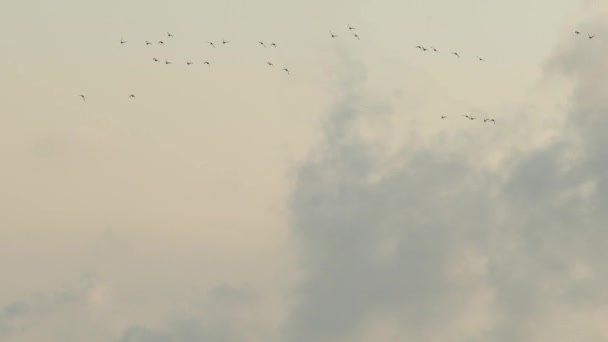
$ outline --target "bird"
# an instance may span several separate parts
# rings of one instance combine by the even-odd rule
[[[275,48],[278,46],[273,42],[269,45],[272,46]]]
[[[488,118],[484,119],[483,120],[484,123],[490,121],[490,119]]]
[[[125,40],[121,37],[120,44],[122,45],[127,43],[127,41],[123,41]]]
[[[153,58],[154,63],[155,62],[159,62],[159,61],[157,58]]]
[[[267,46],[263,43],[265,42],[259,41],[258,44],[262,45],[261,46],[265,47]]]
[[[274,66],[273,63],[269,62],[265,63],[270,66]]]
[[[206,64],[209,66],[210,66],[210,62],[206,61],[203,63]]]
[[[466,115],[465,115],[464,116],[470,120],[474,120],[477,119],[472,116]]]
[[[431,46],[430,48],[433,49],[434,52],[438,52],[439,51],[435,48]]]
[[[353,33],[354,37],[358,39],[359,40],[360,40],[359,36],[355,33]]]
[[[165,64],[168,65],[173,63],[167,60],[165,60]]]
[[[132,95],[129,95],[129,98],[135,99],[135,95],[134,94],[130,94]]]
[[[151,45],[152,43],[146,40],[146,42],[145,40],[146,45]]]
[[[588,38],[591,39],[595,37],[595,35],[588,34]]]
[[[422,50],[424,48],[422,46],[418,45],[415,47]]]
[[[459,54],[456,52],[452,52],[452,54],[453,54],[459,58],[460,58]]]
[[[284,68],[281,70],[287,72],[287,74],[290,74],[289,70],[286,68]]]
[[[580,35],[580,31],[576,30],[578,31],[574,31],[574,33],[578,35],[579,33]]]
[[[489,119],[491,120],[487,120],[493,122],[494,125],[495,123],[495,119]]]
[[[78,95],[84,100],[82,101],[86,101],[86,100],[85,96],[81,94],[82,95]]]
[[[486,60],[478,56],[477,57],[479,61],[484,61]]]
[[[350,27],[352,26],[348,25],[348,29],[350,30],[354,30],[356,28],[354,27]]]
[[[164,43],[162,40],[160,42],[159,40],[157,44],[164,45]]]
[[[222,40],[222,44],[226,44],[230,42],[223,39]]]
[[[170,37],[174,37],[171,33],[167,32],[167,36]]]
[[[193,64],[193,62],[187,61],[187,63],[185,64],[189,65]]]
[[[333,35],[332,31],[329,31],[331,35],[332,38],[335,38],[339,36],[334,34]]]
[[[443,115],[442,114],[441,119],[444,119],[448,116]]]
[[[215,47],[215,46],[213,42],[208,42],[214,49]]]
[[[423,51],[427,51],[428,49],[424,47],[421,47],[422,52]]]

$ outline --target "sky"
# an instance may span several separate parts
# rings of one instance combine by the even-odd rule
[[[547,0],[527,1],[432,0],[334,1],[116,1],[35,0],[7,3],[0,13],[0,97],[0,189],[0,341],[184,342],[197,341],[343,342],[392,341],[608,341],[608,274],[605,270],[608,208],[607,98],[608,4],[600,1]],[[415,45],[434,46],[439,52],[417,50]],[[277,47],[261,47],[257,41],[275,42]],[[361,39],[357,41],[348,28],[351,24]]]

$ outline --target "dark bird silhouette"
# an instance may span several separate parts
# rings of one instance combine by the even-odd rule
[[[170,37],[174,37],[171,33],[167,32],[167,36]]]
[[[483,119],[483,121],[484,123],[489,121],[491,119],[487,118],[485,119]]]
[[[122,45],[127,43],[127,41],[123,41],[125,40],[121,37],[120,44]]]
[[[173,63],[167,60],[165,60],[165,64],[168,65]]]
[[[452,52],[452,54],[453,54],[459,58],[460,58],[459,54],[456,52]]]
[[[151,45],[152,43],[146,40],[146,42],[145,40],[146,45]]]
[[[350,30],[354,30],[356,28],[354,27],[350,27],[352,26],[348,25],[348,29]]]
[[[281,70],[287,72],[287,74],[290,74],[289,70],[286,68],[284,68]]]
[[[574,31],[574,33],[578,35],[579,33],[580,35],[580,31],[576,30],[578,31]]]
[[[215,46],[213,42],[208,42],[214,49],[215,47]]]
[[[339,36],[334,34],[333,35],[332,31],[329,31],[332,38],[335,38]]]
[[[160,42],[159,40],[157,44],[164,45],[164,43],[162,40]]]
[[[353,33],[354,37],[358,39],[359,40],[360,40],[359,36],[355,33]]]
[[[441,119],[444,119],[448,116],[443,115],[442,117],[441,115]]]
[[[273,63],[269,62],[265,63],[270,66],[274,66]]]
[[[588,34],[588,38],[591,39],[595,37],[595,35]]]
[[[278,46],[273,42],[269,45],[272,46],[275,48]]]
[[[419,45],[418,45],[415,47],[421,50],[423,49],[423,47]]]
[[[434,52],[439,52],[437,49],[431,46],[430,48],[433,49]]]
[[[207,65],[210,66],[210,62],[206,61],[203,63]]]
[[[133,94],[132,94],[128,96],[130,97],[128,98],[135,99],[135,95]]]
[[[193,62],[187,61],[186,64],[189,65],[193,64]]]
[[[159,62],[159,61],[157,58],[153,58],[154,63],[155,62]]]
[[[484,61],[486,60],[478,56],[477,57],[479,61]]]
[[[222,44],[224,45],[229,43],[230,42],[223,39],[222,40]]]
[[[464,115],[467,119],[471,120],[475,120],[477,118],[472,117],[474,116]]]
[[[85,96],[81,94],[82,95],[78,95],[84,100],[82,101],[86,101],[86,100]]]
[[[495,119],[491,119],[488,121],[493,122],[493,124],[497,123],[495,121]]]
[[[267,46],[263,43],[265,42],[259,41],[258,44],[262,45],[261,46],[265,47]]]

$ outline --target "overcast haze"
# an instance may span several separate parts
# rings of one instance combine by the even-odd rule
[[[601,1],[548,0],[482,1],[417,0],[413,1],[115,1],[11,1],[0,14],[0,121],[0,270],[0,340],[14,342],[60,341],[167,342],[216,341],[326,342],[413,341],[608,341],[608,299],[608,232],[608,156],[605,129],[608,125],[608,4]],[[416,45],[437,47],[439,53],[417,50]],[[276,42],[277,48],[258,46],[257,41]],[[361,41],[348,33],[347,24],[353,25]],[[479,119],[469,122],[463,114],[472,114]]]

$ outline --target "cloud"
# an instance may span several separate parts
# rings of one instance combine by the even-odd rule
[[[568,134],[540,149],[508,155],[513,166],[505,176],[489,169],[473,169],[460,152],[449,157],[431,148],[402,153],[408,161],[374,182],[369,179],[388,163],[377,152],[378,147],[363,140],[357,129],[357,121],[375,114],[367,109],[362,84],[365,80],[361,75],[352,75],[325,128],[326,142],[316,155],[302,166],[291,201],[293,230],[305,275],[296,293],[298,300],[285,324],[285,341],[361,341],[378,340],[379,326],[391,326],[402,339],[437,341],[493,341],[594,340],[608,338],[604,325],[585,323],[582,317],[608,318],[608,313],[599,309],[597,304],[606,300],[606,231],[608,196],[608,158],[604,128],[608,126],[608,104],[605,87],[598,86],[608,77],[608,64],[603,57],[607,45],[599,39],[593,47],[579,47],[588,41],[562,45],[548,64],[546,72],[561,72],[575,85],[564,130],[572,131],[573,141]],[[589,23],[600,33],[608,31],[605,24]]]

